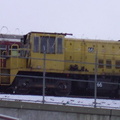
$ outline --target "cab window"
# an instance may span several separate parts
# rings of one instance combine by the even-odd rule
[[[40,49],[41,53],[43,53],[45,49],[46,53],[54,54],[55,52],[55,37],[52,37],[44,36],[40,38],[41,40],[41,48],[40,46],[41,51]]]
[[[55,53],[55,37],[51,37],[49,41],[48,48],[48,53],[53,54]]]
[[[0,50],[6,50],[6,45],[2,45],[1,43],[0,48]]]
[[[44,50],[47,51],[47,47],[48,37],[44,37],[46,36],[40,38],[41,42],[40,50],[42,54],[43,52],[44,54]]]
[[[40,53],[44,53],[44,49],[46,53],[49,54],[55,54],[55,53],[59,54],[63,53],[63,42],[62,38],[58,37],[60,38],[57,38],[53,36],[42,36],[38,37],[34,37],[34,39],[33,52]]]
[[[7,49],[6,45],[2,45],[1,43],[0,48],[0,55],[3,55],[3,51],[6,51]]]
[[[36,52],[39,52],[39,37],[34,37],[34,50],[32,51]]]
[[[57,38],[57,53],[59,54],[63,53],[63,47],[62,38]]]

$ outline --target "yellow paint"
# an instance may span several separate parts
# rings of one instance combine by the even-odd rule
[[[98,71],[97,73],[98,75],[103,74],[112,74],[119,75],[120,71],[120,69],[116,69],[115,64],[115,62],[120,60],[120,42],[116,41],[107,41],[95,40],[81,39],[77,39],[65,38],[62,35],[60,36],[65,39],[64,40],[63,43],[63,53],[61,54],[56,54],[58,53],[52,54],[47,54],[46,52],[46,58],[45,62],[46,66],[46,72],[63,73],[87,74],[91,74],[94,75],[95,71],[95,57],[97,57],[98,61],[101,59],[102,59],[104,64],[102,69],[98,67]],[[15,77],[19,71],[31,71],[42,72],[44,67],[44,54],[39,52],[37,53],[36,54],[33,50],[34,36],[40,37],[41,36],[48,36],[48,34],[36,33],[31,33],[29,44],[29,49],[30,53],[28,57],[27,55],[28,58],[19,58],[18,54],[17,56],[17,51],[12,51],[12,55],[16,56],[15,57],[11,57],[6,59],[6,69],[8,69],[9,70],[11,75],[10,78],[10,84],[14,81]],[[78,65],[78,71],[70,71],[69,69],[71,64],[72,65],[76,65],[74,64]],[[106,65],[105,66],[107,60],[111,60],[112,66],[111,68],[107,68]],[[59,35],[53,34],[49,34],[49,36],[58,37],[61,35]],[[81,70],[83,66],[86,71],[81,71]]]

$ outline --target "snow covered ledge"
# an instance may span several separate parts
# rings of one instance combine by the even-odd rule
[[[1,114],[10,115],[10,116],[19,118],[23,120],[38,120],[39,117],[40,119],[41,120],[45,120],[43,119],[50,120],[56,119],[69,120],[92,120],[90,119],[99,120],[97,119],[104,120],[116,120],[120,119],[120,110],[109,109],[97,108],[83,107],[75,106],[57,105],[50,104],[34,103],[25,102],[17,101],[9,101],[1,100],[0,103],[0,112]]]

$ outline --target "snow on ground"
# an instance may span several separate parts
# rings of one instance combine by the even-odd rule
[[[44,99],[44,104],[53,104],[62,105],[73,106],[88,107],[94,107],[95,100],[91,98],[79,98],[63,97],[59,97],[49,96],[45,96]],[[29,102],[32,103],[43,103],[43,96],[29,95],[14,95],[0,94],[0,100],[13,101]],[[114,109],[119,109],[120,111],[120,100],[115,100],[101,99],[97,99],[96,102],[96,107],[99,108]]]

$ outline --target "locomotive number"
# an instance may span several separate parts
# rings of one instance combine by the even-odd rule
[[[97,82],[97,87],[103,87],[102,82]]]
[[[94,48],[92,47],[88,47],[88,52],[94,52]]]

